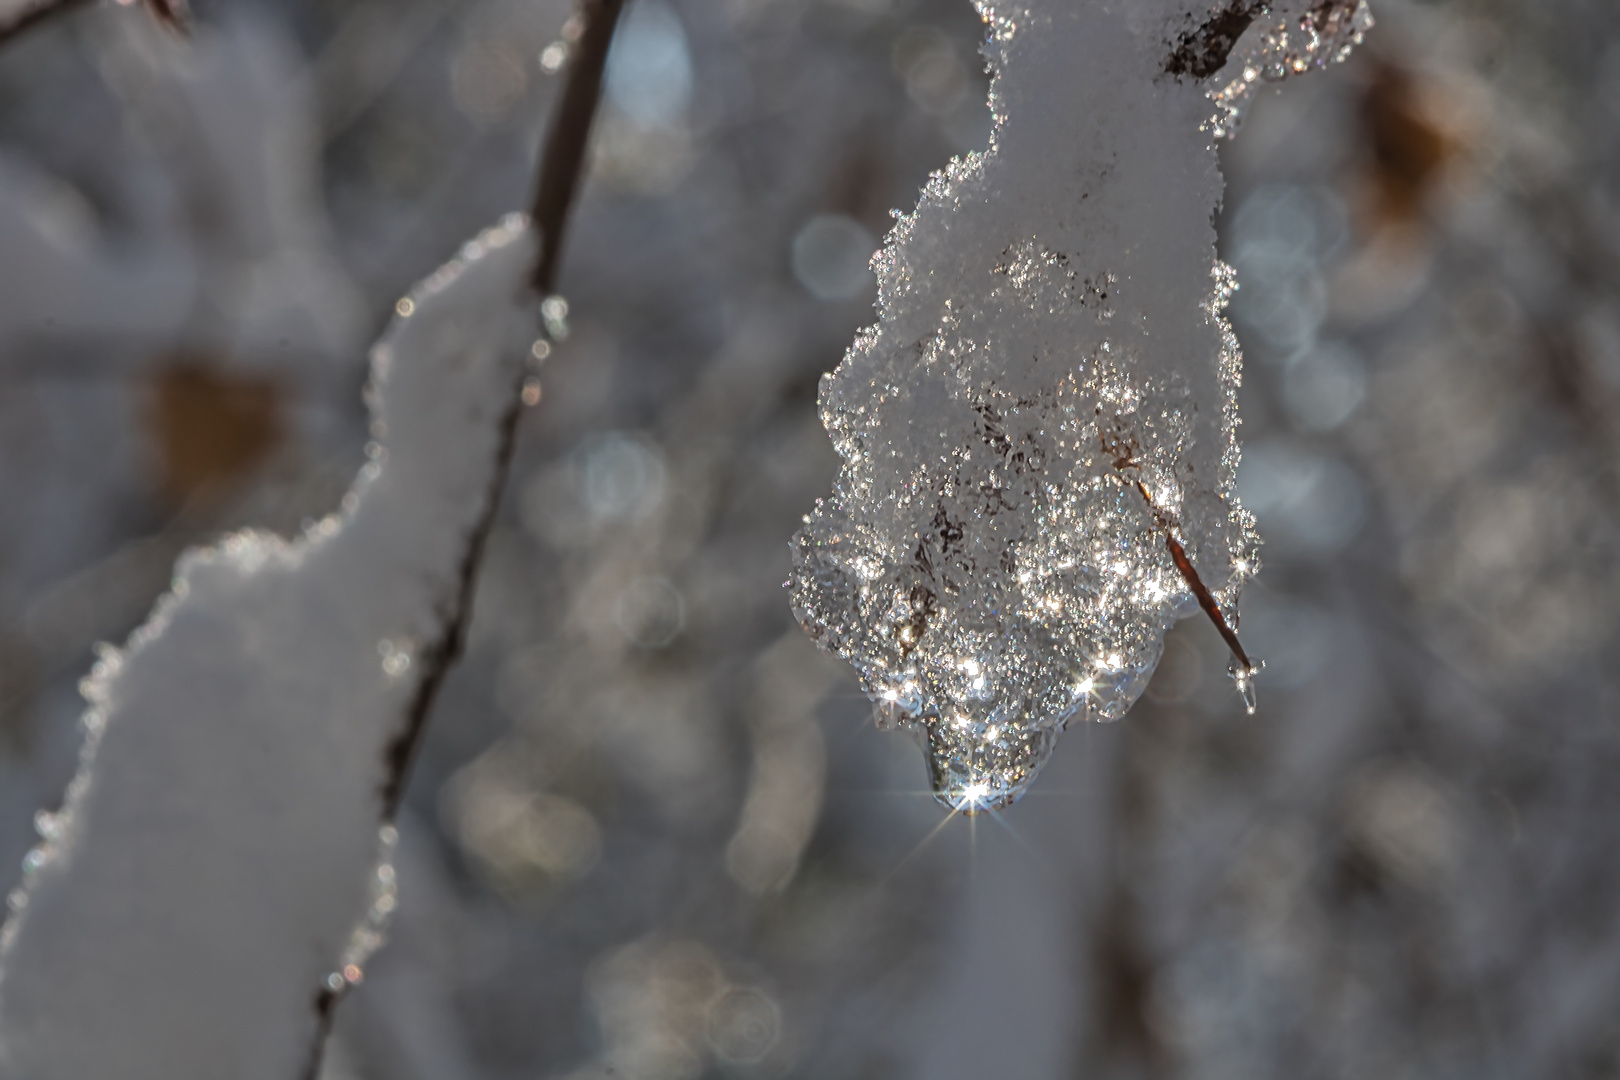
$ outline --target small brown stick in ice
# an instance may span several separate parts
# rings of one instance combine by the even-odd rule
[[[1177,569],[1192,591],[1205,613],[1214,624],[1236,659],[1251,676],[1256,669],[1224,615],[1209,589],[1205,586],[1181,543],[1175,538],[1169,519],[1156,505],[1144,482],[1138,478],[1134,484],[1148,504],[1156,523],[1164,533],[1168,550]]]

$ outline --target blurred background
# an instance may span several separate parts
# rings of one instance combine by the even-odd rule
[[[1215,631],[1200,619],[1176,627],[1147,696],[1122,723],[1072,728],[1032,796],[1003,815],[945,824],[910,740],[875,730],[851,672],[807,643],[786,607],[787,539],[836,470],[815,410],[816,381],[873,315],[868,256],[931,170],[988,138],[980,24],[967,0],[632,0],[619,34],[562,278],[570,332],[546,363],[480,583],[468,654],[445,687],[401,814],[401,902],[387,946],[340,1009],[324,1080],[804,1080],[1620,1076],[1620,88],[1620,21],[1611,0],[1377,0],[1378,27],[1347,63],[1264,92],[1224,159],[1229,183],[1219,246],[1242,282],[1231,313],[1247,355],[1240,494],[1260,519],[1267,567],[1244,600],[1243,640],[1267,664],[1257,716],[1244,717]],[[527,205],[533,160],[568,48],[566,0],[198,0],[194,40],[176,43],[133,9],[97,4],[28,33],[0,54],[0,892],[17,880],[37,809],[58,805],[80,744],[78,683],[99,641],[121,641],[144,617],[183,549],[245,524],[291,532],[332,508],[365,458],[364,353],[400,294],[501,213]]]

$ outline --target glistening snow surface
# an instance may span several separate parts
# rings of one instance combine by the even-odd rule
[[[122,652],[108,649],[87,681],[86,760],[60,816],[41,815],[42,846],[31,854],[0,957],[0,1076],[22,1080],[172,1080],[182,1077],[294,1080],[306,1070],[317,1027],[316,998],[376,941],[372,916],[392,905],[391,875],[376,870],[391,748],[403,733],[425,670],[420,656],[442,647],[473,533],[488,508],[503,417],[515,404],[523,367],[527,279],[538,247],[526,219],[515,217],[481,236],[413,292],[373,353],[374,457],[336,514],[296,541],[244,532],[182,560],[172,591]]]
[[[988,25],[995,127],[989,151],[955,160],[927,184],[915,212],[901,219],[876,258],[880,322],[863,333],[821,387],[822,419],[843,462],[832,496],[819,502],[794,540],[793,607],[811,636],[853,663],[883,722],[903,724],[924,736],[935,795],[952,809],[1000,808],[1023,795],[1072,718],[1117,719],[1137,700],[1158,662],[1166,628],[1199,608],[1166,545],[1173,534],[1235,625],[1239,589],[1258,567],[1254,522],[1233,497],[1240,353],[1222,311],[1235,280],[1215,259],[1213,217],[1223,192],[1214,143],[1255,81],[1340,58],[1368,20],[1360,3],[1202,4],[1179,0],[1043,0],[1022,4],[979,4]],[[1214,72],[1203,81],[1174,72],[1179,49]]]

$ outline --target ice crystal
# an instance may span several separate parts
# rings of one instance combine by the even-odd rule
[[[352,933],[337,969],[326,977],[327,989],[337,992],[362,980],[366,963],[384,943],[387,927],[398,902],[398,886],[394,856],[398,843],[398,830],[393,824],[384,824],[378,832],[378,855],[370,886],[371,902],[364,917]]]
[[[1171,549],[1183,552],[1232,622],[1241,584],[1259,568],[1254,523],[1231,494],[1238,461],[1236,395],[1242,368],[1236,340],[1221,312],[1237,283],[1231,270],[1214,260],[1212,218],[1222,190],[1211,132],[1230,106],[1206,82],[1171,74],[1179,36],[1210,12],[1185,0],[1112,5],[1071,0],[979,6],[987,22],[995,127],[988,152],[957,159],[930,179],[914,213],[901,217],[872,264],[879,278],[879,323],[862,332],[820,392],[822,419],[843,462],[832,496],[819,502],[794,540],[793,608],[810,635],[854,664],[883,724],[905,726],[924,737],[935,797],[966,813],[1009,805],[1026,791],[1070,720],[1121,718],[1142,692],[1158,661],[1167,627],[1200,607]],[[1248,63],[1282,48],[1264,19],[1228,48]],[[1249,699],[1253,668],[1235,677]]]
[[[1298,11],[1300,5],[1279,6],[1274,15],[1266,13],[1262,4],[1255,30],[1250,30],[1216,79],[1224,84],[1209,93],[1220,110],[1209,130],[1219,138],[1234,134],[1247,103],[1261,82],[1274,82],[1346,59],[1374,22],[1365,0],[1319,0]]]

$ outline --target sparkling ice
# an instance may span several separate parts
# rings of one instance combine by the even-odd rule
[[[879,278],[879,323],[860,334],[837,369],[822,379],[820,413],[843,463],[831,496],[819,501],[793,542],[792,605],[809,634],[855,666],[882,725],[906,727],[924,738],[935,796],[964,813],[1007,806],[1027,790],[1072,719],[1119,719],[1142,693],[1160,657],[1166,628],[1200,609],[1168,550],[1167,535],[1178,541],[1231,622],[1242,583],[1259,568],[1253,519],[1233,497],[1240,353],[1222,310],[1236,282],[1215,258],[1212,219],[1223,190],[1213,140],[1232,113],[1231,68],[1277,48],[1279,29],[1308,26],[1322,4],[1273,4],[1231,48],[1228,64],[1201,81],[1166,69],[1218,12],[1187,0],[1046,0],[1018,5],[985,4],[995,126],[988,151],[954,161],[929,181],[914,213],[901,218],[872,264]]]

